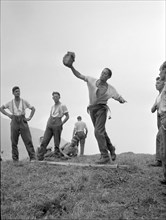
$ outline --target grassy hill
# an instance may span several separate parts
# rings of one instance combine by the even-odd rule
[[[10,132],[10,120],[5,118],[1,117],[1,141],[0,139],[1,145],[1,151],[3,151],[2,158],[5,160],[11,159],[11,149]],[[39,139],[42,135],[43,137],[44,132],[43,130],[31,127],[30,128],[30,129],[34,146],[35,150],[39,145]],[[18,147],[19,151],[19,155],[20,159],[24,159],[28,157],[28,153],[27,152],[24,144],[20,135],[19,140]],[[53,147],[54,146],[53,137],[49,145]],[[62,137],[61,144],[63,144],[66,142]]]
[[[53,165],[37,162],[31,163],[25,160],[15,164],[11,161],[1,162],[1,219],[21,219],[19,220],[32,219],[81,220],[138,220],[142,219],[151,220],[166,220],[166,190],[165,186],[160,185],[158,181],[162,176],[162,168],[149,167],[148,164],[154,161],[154,156],[145,154],[124,153],[118,155],[116,163],[121,164],[125,164],[129,166],[128,168],[116,168],[112,169],[107,167],[88,167],[66,166]],[[94,162],[100,155],[93,155],[91,156],[78,157],[69,160],[73,162],[84,163]]]

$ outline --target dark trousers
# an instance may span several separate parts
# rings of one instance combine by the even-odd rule
[[[90,106],[88,109],[90,113],[91,119],[93,123],[94,127],[94,132],[96,139],[98,143],[99,149],[102,157],[108,157],[108,150],[111,152],[114,148],[106,132],[105,126],[107,117],[107,112],[108,110],[107,105],[99,104],[98,105]]]
[[[160,128],[161,126],[161,121],[159,113],[157,113],[157,122],[158,132],[156,136],[156,161],[161,161],[161,151],[160,153],[161,149],[160,150],[161,146],[160,148],[160,142],[161,136],[160,138],[161,132]]]
[[[166,113],[163,113],[161,116],[161,125],[160,129],[161,135],[161,143],[160,141],[161,145],[161,155],[163,170],[164,177],[166,180]]]
[[[84,149],[86,136],[84,132],[85,131],[80,131],[76,132],[76,134],[79,138],[79,142],[78,145],[80,142],[80,154],[81,156],[84,155]]]
[[[38,158],[39,160],[44,158],[44,154],[46,153],[46,149],[52,137],[54,137],[54,150],[56,154],[60,153],[59,147],[61,139],[62,127],[62,123],[61,118],[57,117],[53,118],[54,117],[50,117],[47,123],[46,129],[44,135],[43,140],[40,146],[40,148],[38,154]]]
[[[35,159],[35,153],[34,146],[33,146],[31,134],[29,128],[27,121],[25,121],[25,116],[21,115],[23,116],[13,116],[12,120],[11,121],[11,134],[12,152],[12,159],[16,161],[19,159],[18,145],[19,135],[21,135],[23,141],[26,147],[26,149],[30,158],[30,160],[33,159]]]

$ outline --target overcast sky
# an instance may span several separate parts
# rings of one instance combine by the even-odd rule
[[[61,95],[61,102],[66,105],[69,111],[70,117],[69,121],[64,125],[62,136],[65,140],[70,141],[74,124],[78,115],[81,115],[83,119],[87,124],[89,132],[85,148],[85,154],[94,154],[99,153],[97,144],[94,136],[92,123],[89,116],[86,111],[88,103],[88,90],[85,82],[76,78],[69,69],[64,66],[62,62],[63,57],[68,50],[76,53],[76,59],[74,65],[82,74],[92,76],[98,78],[103,68],[107,67],[111,69],[113,73],[112,77],[108,82],[127,100],[127,104],[122,104],[112,99],[107,101],[112,113],[112,119],[108,120],[106,125],[108,134],[116,148],[118,153],[131,151],[135,153],[155,153],[155,137],[157,132],[156,115],[151,113],[151,108],[158,93],[155,89],[155,79],[159,73],[159,67],[165,59],[165,1],[47,1],[16,1],[1,1],[1,105],[11,100],[13,97],[11,90],[13,86],[18,85],[21,90],[21,97],[25,99],[36,108],[36,113],[28,125],[44,130],[49,116],[51,106],[54,104],[51,95],[53,91],[59,91]]]

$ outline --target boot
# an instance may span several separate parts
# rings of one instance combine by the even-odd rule
[[[111,151],[110,152],[111,157],[112,161],[115,161],[116,159],[115,147],[112,147]]]
[[[95,164],[106,164],[110,163],[110,159],[109,156],[105,157],[101,156],[101,157],[97,162],[96,160]]]
[[[157,167],[162,167],[162,162],[158,160],[154,163],[152,164],[150,164],[150,166]]]

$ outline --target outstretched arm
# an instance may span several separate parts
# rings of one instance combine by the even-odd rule
[[[74,75],[78,78],[82,80],[85,80],[85,76],[83,75],[79,72],[72,66],[70,68]]]

